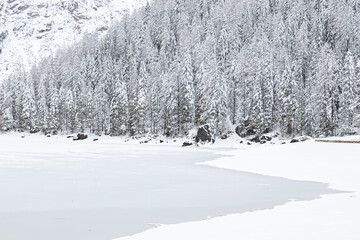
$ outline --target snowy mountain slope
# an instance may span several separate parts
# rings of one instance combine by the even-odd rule
[[[146,0],[2,0],[0,3],[0,81],[11,73],[17,68],[22,65],[27,69],[32,65],[47,56],[53,53],[58,49],[70,44],[80,39],[85,32],[105,32],[111,23],[119,19],[127,12],[146,3]]]

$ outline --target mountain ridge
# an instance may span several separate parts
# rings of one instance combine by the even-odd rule
[[[4,79],[16,70],[24,68],[28,70],[44,58],[53,54],[58,50],[80,40],[84,35],[84,33],[105,33],[114,21],[118,21],[122,16],[136,8],[144,5],[147,0],[57,0],[53,1],[45,0],[7,0],[0,4],[0,80]]]

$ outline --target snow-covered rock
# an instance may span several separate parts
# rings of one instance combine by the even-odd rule
[[[197,133],[196,140],[197,143],[202,142],[210,142],[214,143],[215,141],[213,137],[213,135],[211,129],[209,125],[205,125],[201,127],[200,126]]]
[[[106,31],[113,21],[117,21],[126,13],[137,7],[139,7],[146,3],[146,0],[2,0],[0,3],[0,81],[13,72],[23,64],[26,70],[44,58],[54,53],[59,49],[81,39],[84,33],[100,32],[101,33]]]

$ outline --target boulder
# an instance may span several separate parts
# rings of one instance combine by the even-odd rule
[[[230,138],[229,137],[229,135],[225,134],[226,135],[222,135],[221,138],[223,140]]]
[[[214,143],[215,141],[211,132],[210,126],[209,125],[205,125],[201,127],[200,126],[197,132],[196,139],[195,139],[197,143],[201,142],[203,143],[210,142]]]
[[[193,144],[189,142],[184,142],[182,146],[182,147],[186,147],[194,145]]]
[[[241,137],[242,137],[242,135],[245,129],[245,126],[243,125],[239,125],[235,128],[235,132]]]
[[[260,143],[261,141],[260,136],[257,136],[255,137],[250,140],[251,142]]]
[[[310,138],[306,136],[303,136],[298,139],[302,142],[309,140],[310,140]]]
[[[272,137],[263,135],[263,136],[260,137],[260,140],[265,141],[271,141],[272,139]]]
[[[94,138],[93,141],[95,142],[99,140],[98,138]]]
[[[248,136],[251,136],[256,134],[256,131],[253,127],[249,126],[247,128],[244,124],[240,124],[242,125],[238,125],[235,129],[235,131],[240,137],[244,138]]]
[[[87,138],[89,137],[85,134],[80,133],[76,135],[78,136],[77,137],[72,139],[75,141],[88,139]]]
[[[256,135],[254,134],[256,134],[256,130],[254,128],[250,128],[246,130],[246,136]]]
[[[294,143],[303,142],[309,140],[310,140],[310,138],[306,136],[302,136],[295,138],[290,141],[290,143]]]
[[[40,129],[37,127],[33,127],[35,128],[30,129],[30,134],[34,134],[40,132]]]
[[[292,143],[296,143],[300,142],[300,140],[296,138],[293,139],[289,142]]]

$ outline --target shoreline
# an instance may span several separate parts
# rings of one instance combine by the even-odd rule
[[[291,201],[283,205],[270,209],[218,217],[207,221],[195,222],[164,226],[131,236],[117,239],[118,240],[137,240],[196,239],[219,240],[223,239],[232,240],[238,239],[255,240],[289,240],[317,239],[336,240],[340,239],[355,240],[360,239],[360,231],[356,225],[360,218],[360,178],[355,170],[360,165],[356,160],[356,156],[360,156],[360,149],[356,148],[356,144],[335,147],[326,143],[316,143],[312,140],[307,142],[290,145],[279,145],[268,147],[251,148],[231,151],[232,156],[227,156],[200,164],[221,168],[260,174],[304,181],[313,181],[327,183],[331,187],[345,192],[337,194],[323,195],[318,199],[307,201]],[[324,149],[329,150],[319,162],[315,162],[311,172],[307,173],[312,166],[308,161],[298,168],[291,166],[299,163],[299,157],[285,166],[279,165],[285,161],[279,160],[274,162],[272,158],[278,150],[289,147],[291,152],[297,147],[300,155],[305,153],[301,150],[312,149],[314,144],[321,144],[320,149],[313,151],[315,158],[322,154]],[[338,148],[344,148],[354,151],[351,157],[344,161],[338,158],[341,153]],[[265,156],[271,160],[261,161]],[[342,175],[348,170],[348,175]],[[248,157],[253,154],[257,155],[254,157]],[[258,164],[262,162],[265,166]],[[325,170],[325,174],[320,174]],[[347,179],[342,181],[343,177]]]

